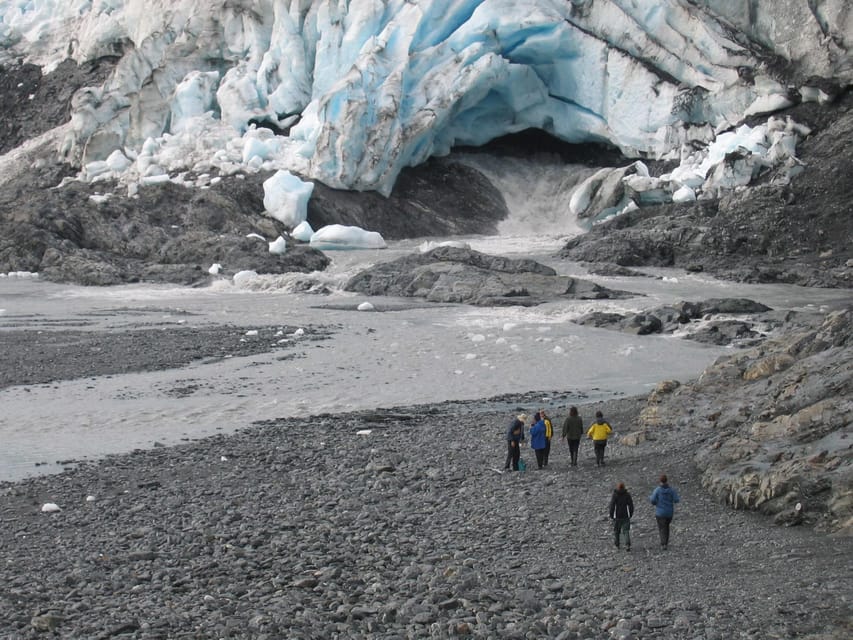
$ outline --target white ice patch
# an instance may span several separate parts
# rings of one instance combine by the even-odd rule
[[[303,220],[291,231],[291,237],[302,242],[309,242],[314,233],[314,231],[309,223],[305,220]]]
[[[323,250],[372,249],[381,249],[386,248],[386,243],[379,233],[364,230],[358,227],[333,224],[321,228],[312,235],[310,245],[315,248]]]
[[[238,272],[233,276],[232,280],[235,286],[242,288],[247,286],[254,280],[258,278],[258,273],[252,270],[243,270]]]
[[[465,249],[471,249],[470,244],[464,241],[452,240],[446,241],[426,241],[418,246],[418,251],[421,253],[425,253],[440,247],[449,247]]]
[[[287,248],[285,237],[280,236],[274,241],[269,243],[269,251],[271,254],[282,255],[286,253],[286,246]]]

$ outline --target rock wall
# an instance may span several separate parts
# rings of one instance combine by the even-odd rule
[[[696,462],[702,470],[702,483],[715,497],[738,509],[751,509],[775,516],[778,523],[793,524],[807,521],[827,530],[853,535],[853,348],[853,309],[849,308],[829,314],[816,328],[782,337],[719,360],[691,384],[663,383],[650,396],[640,421],[641,430],[653,437],[656,430],[695,429],[706,435],[696,454]]]

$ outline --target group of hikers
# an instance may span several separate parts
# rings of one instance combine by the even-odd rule
[[[553,424],[543,408],[534,415],[530,429],[530,442],[535,454],[538,468],[543,470],[548,464],[551,442],[553,435]],[[519,414],[512,421],[507,431],[507,443],[508,447],[505,465],[505,470],[518,470],[521,459],[521,443],[525,441],[525,424],[528,418],[527,414]],[[562,426],[562,437],[567,440],[570,450],[571,466],[577,466],[579,446],[584,433],[583,422],[576,407],[572,406]],[[592,439],[595,453],[596,466],[604,466],[607,441],[612,429],[608,422],[604,420],[602,412],[598,410],[595,415],[596,419],[586,432],[587,436]]]
[[[613,523],[614,541],[618,549],[624,541],[626,550],[631,551],[630,523],[634,513],[633,500],[624,483],[619,482],[613,492],[609,507],[609,516]],[[675,489],[669,486],[667,476],[663,473],[659,478],[659,484],[649,497],[650,504],[654,505],[661,549],[666,550],[669,544],[671,523],[674,513],[674,505],[681,500]],[[530,431],[530,446],[534,451],[538,469],[545,469],[548,465],[551,443],[554,431],[553,424],[543,408],[533,415]],[[504,470],[524,471],[524,463],[521,458],[521,447],[525,439],[525,425],[529,416],[523,413],[516,416],[511,422],[506,432],[507,452]],[[577,466],[580,442],[584,434],[583,421],[576,406],[572,406],[562,425],[562,437],[569,445],[571,466]],[[594,423],[586,430],[586,435],[593,441],[596,466],[604,466],[607,441],[612,431],[610,424],[605,420],[601,411],[596,411]]]

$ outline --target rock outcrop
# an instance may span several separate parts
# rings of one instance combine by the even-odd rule
[[[508,305],[531,306],[559,298],[594,299],[626,297],[626,293],[611,290],[588,281],[566,276],[559,276],[549,267],[528,259],[513,259],[485,254],[468,249],[445,246],[420,254],[412,254],[393,261],[379,264],[352,277],[345,286],[346,290],[371,295],[426,298],[429,302],[450,303],[465,303],[483,306]]]
[[[685,302],[659,307],[639,313],[629,314],[596,311],[574,319],[576,324],[614,329],[638,335],[683,333],[683,337],[700,342],[720,345],[731,344],[746,346],[764,339],[768,330],[781,326],[785,318],[767,316],[772,310],[765,305],[751,300],[730,298],[726,299],[714,299],[698,302]]]
[[[752,509],[774,516],[780,524],[813,523],[826,530],[853,534],[853,351],[853,308],[830,313],[817,328],[767,341],[757,347],[720,359],[691,384],[663,383],[649,398],[641,419],[641,430],[653,437],[656,430],[693,429],[708,434],[696,453],[696,460],[703,472],[702,483],[715,497],[738,509]]]

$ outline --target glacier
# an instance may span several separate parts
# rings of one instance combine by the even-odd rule
[[[566,142],[611,144],[629,158],[683,158],[692,149],[741,124],[746,116],[773,112],[796,102],[828,99],[826,81],[842,86],[853,84],[853,12],[846,0],[751,3],[709,0],[0,0],[0,64],[29,61],[48,73],[67,57],[79,62],[113,57],[116,67],[102,86],[82,88],[74,97],[70,122],[57,135],[57,151],[90,179],[119,178],[129,183],[168,180],[184,172],[229,174],[249,170],[284,170],[335,188],[390,193],[401,170],[464,145],[479,146],[507,134],[538,128]],[[674,183],[672,191],[690,199],[683,183]]]

